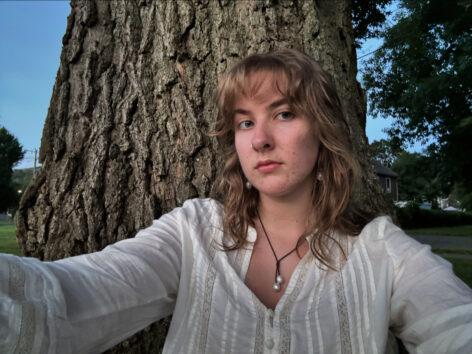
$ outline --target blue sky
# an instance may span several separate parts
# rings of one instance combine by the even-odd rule
[[[67,17],[70,12],[69,1],[0,1],[0,124],[6,127],[19,141],[27,152],[24,159],[16,168],[32,167],[34,158],[33,149],[39,149],[43,126],[46,117],[61,53],[62,43],[62,37],[65,33]]]
[[[62,39],[66,29],[67,17],[70,12],[69,1],[0,1],[0,125],[4,126],[15,136],[27,151],[24,159],[15,168],[25,168],[33,166],[34,155],[33,150],[39,149],[43,126],[47,113],[57,70],[59,68]],[[381,130],[389,124],[389,120],[368,118],[366,132],[370,142],[387,136]],[[380,45],[380,41],[369,41],[358,51],[358,56],[373,51]]]

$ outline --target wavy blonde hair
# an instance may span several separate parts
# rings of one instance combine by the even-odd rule
[[[320,144],[318,158],[313,173],[312,208],[306,227],[306,233],[299,238],[299,246],[306,235],[313,234],[310,243],[310,248],[314,256],[324,265],[333,268],[327,241],[331,240],[340,246],[332,236],[333,230],[348,235],[358,235],[370,218],[367,214],[359,211],[350,200],[354,181],[358,174],[357,162],[354,156],[349,135],[349,127],[345,119],[334,82],[315,60],[300,52],[292,49],[283,49],[263,54],[251,55],[238,63],[220,80],[217,91],[217,101],[218,115],[214,132],[224,150],[225,162],[217,188],[220,201],[224,206],[224,214],[223,229],[225,236],[230,238],[232,244],[224,243],[225,250],[237,249],[245,245],[249,225],[253,226],[256,217],[259,197],[257,189],[245,189],[245,178],[236,152],[234,136],[234,106],[236,97],[257,92],[265,75],[257,82],[254,75],[258,73],[270,73],[275,86],[288,101],[291,108],[314,120]],[[322,178],[316,178],[320,172]]]

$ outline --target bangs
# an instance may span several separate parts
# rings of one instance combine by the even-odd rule
[[[224,146],[229,146],[230,150],[234,152],[233,142],[234,126],[234,116],[235,104],[239,97],[243,96],[251,98],[256,95],[266,80],[271,80],[275,92],[279,92],[286,100],[292,110],[297,114],[302,114],[312,119],[318,128],[320,133],[334,128],[339,130],[339,125],[345,124],[343,113],[334,83],[330,76],[322,70],[319,64],[304,54],[291,50],[282,50],[265,54],[258,54],[248,57],[237,64],[224,76],[219,83],[217,91],[217,103],[218,115],[213,136],[219,136]]]
[[[224,121],[225,131],[229,132],[233,130],[233,123],[235,104],[237,99],[242,96],[249,97],[254,97],[260,89],[263,83],[267,80],[271,80],[274,90],[278,92],[287,99],[288,103],[295,109],[300,109],[297,98],[301,79],[295,76],[293,72],[281,61],[275,58],[265,58],[259,56],[248,58],[235,67],[222,79],[218,88],[218,94],[217,101],[220,118]]]
[[[278,71],[264,69],[256,72],[246,72],[241,75],[238,75],[234,80],[234,87],[228,94],[232,97],[233,103],[238,97],[242,96],[250,98],[256,96],[263,84],[268,80],[270,80],[272,84],[272,88],[283,96],[288,98],[288,92],[290,90],[287,84],[289,81],[285,72],[279,69]]]

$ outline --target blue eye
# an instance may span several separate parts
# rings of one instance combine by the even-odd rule
[[[248,120],[244,121],[243,121],[239,123],[239,128],[244,130],[247,129],[248,129],[254,125],[255,124],[251,121]]]
[[[294,114],[290,112],[286,111],[284,112],[282,112],[277,115],[277,119],[278,118],[282,120],[288,120],[293,118],[294,116]]]

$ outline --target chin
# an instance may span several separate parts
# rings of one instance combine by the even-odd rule
[[[266,186],[261,188],[257,188],[260,194],[263,195],[270,197],[276,198],[280,198],[286,196],[290,194],[290,190],[286,188],[277,188],[275,187],[269,188]]]

